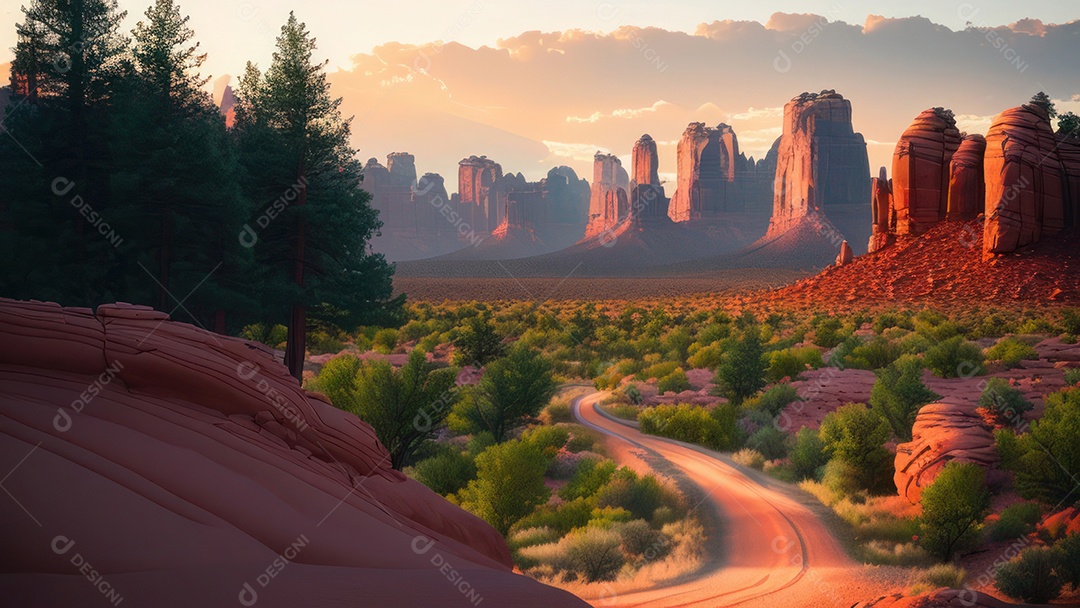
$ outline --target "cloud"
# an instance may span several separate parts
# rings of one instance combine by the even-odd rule
[[[571,143],[551,141],[546,140],[542,142],[547,148],[549,152],[549,157],[555,157],[580,161],[592,162],[596,152],[611,153],[608,149],[602,147],[594,144],[580,143]]]
[[[731,115],[731,120],[751,120],[763,118],[779,118],[783,117],[784,111],[784,106],[778,106],[776,107],[756,108],[750,107],[747,111]]]
[[[634,109],[618,109],[614,110],[609,113],[594,112],[589,117],[570,116],[566,117],[566,121],[570,123],[594,123],[606,119],[631,119],[640,117],[645,114],[658,112],[667,106],[674,105],[662,100],[658,100],[652,105],[647,107]]]

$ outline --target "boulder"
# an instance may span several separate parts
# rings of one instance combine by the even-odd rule
[[[945,464],[953,460],[972,462],[987,468],[993,467],[999,460],[992,432],[976,412],[974,405],[957,402],[940,402],[927,405],[919,410],[912,431],[913,441],[899,444],[896,449],[894,481],[900,495],[905,497],[914,504],[918,503],[922,490],[931,484]]]
[[[896,593],[871,601],[856,604],[853,608],[1009,608],[1017,605],[1004,602],[986,594],[969,589],[952,589],[942,588],[937,590],[913,596],[908,596],[902,593]]]
[[[841,243],[840,250],[835,262],[836,266],[843,266],[849,264],[853,261],[854,256],[851,248],[846,240]]]
[[[234,603],[282,606],[312,605],[312,589],[318,589],[318,606],[403,605],[484,605],[586,605],[570,595],[514,573],[506,541],[487,524],[390,467],[389,455],[369,425],[330,404],[325,396],[304,391],[266,346],[171,321],[166,314],[128,304],[104,305],[95,311],[46,303],[0,300],[0,331],[6,338],[0,361],[0,450],[15,467],[4,479],[4,489],[18,500],[0,501],[0,515],[9,523],[3,559],[5,604],[25,606],[103,606],[114,591],[125,605],[174,607]]]

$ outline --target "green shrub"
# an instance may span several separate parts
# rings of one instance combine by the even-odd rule
[[[766,425],[754,432],[745,442],[746,447],[756,451],[763,455],[768,460],[779,459],[787,457],[790,447],[788,435],[773,425]]]
[[[1013,469],[1021,496],[1051,504],[1057,504],[1073,495],[1076,485],[1076,479],[1080,478],[1080,444],[1077,440],[1080,435],[1080,388],[1073,388],[1048,395],[1045,399],[1046,406],[1042,418],[1031,424],[1031,431],[1020,436],[1017,443],[1019,453]]]
[[[886,338],[879,336],[867,343],[855,346],[845,358],[846,367],[855,369],[876,370],[889,365],[901,356],[902,350],[899,344],[895,344]]]
[[[637,386],[632,384],[626,386],[623,390],[623,394],[629,403],[636,406],[641,404],[643,401],[643,396]]]
[[[516,523],[513,529],[520,530],[531,528],[550,528],[561,536],[576,528],[581,528],[587,525],[592,515],[593,509],[592,502],[585,498],[578,498],[554,507],[549,505],[542,506]]]
[[[670,392],[677,393],[692,389],[685,372],[681,369],[676,370],[665,376],[658,381],[657,386],[658,392],[661,394]]]
[[[312,354],[316,355],[325,354],[335,354],[341,352],[345,347],[344,343],[339,339],[326,331],[320,330],[307,333],[306,340],[307,350]]]
[[[890,427],[885,419],[862,404],[848,404],[825,416],[820,428],[820,436],[832,458],[840,459],[851,467],[854,474],[853,479],[860,488],[867,490],[884,490],[892,483],[893,465],[892,454],[882,446],[889,439]]]
[[[601,507],[620,507],[626,509],[636,518],[650,520],[655,510],[663,505],[674,506],[677,502],[677,497],[663,487],[653,475],[638,476],[630,469],[623,468],[618,470],[611,480],[596,493],[596,506]]]
[[[239,337],[244,339],[262,343],[273,348],[278,348],[284,344],[287,340],[287,326],[280,324],[272,325],[260,323],[243,327],[239,333]]]
[[[895,312],[887,312],[879,315],[875,320],[873,325],[873,329],[877,334],[881,334],[887,329],[895,327],[913,331],[914,327],[910,316]]]
[[[412,470],[412,477],[437,493],[443,496],[457,492],[466,486],[476,475],[476,467],[472,458],[466,453],[451,449],[446,449],[440,453],[417,463]]]
[[[888,422],[896,436],[905,441],[912,440],[912,427],[919,408],[941,397],[926,387],[922,380],[923,365],[915,355],[904,355],[892,363],[876,372],[877,378],[871,392],[870,406]]]
[[[773,352],[768,355],[769,365],[765,376],[769,382],[778,382],[785,378],[795,379],[808,369],[815,369],[822,366],[823,362],[820,350],[814,347],[805,347],[801,348],[789,348]]]
[[[1076,308],[1066,308],[1061,310],[1061,324],[1067,334],[1080,334],[1080,309]]]
[[[551,425],[562,423],[572,423],[574,420],[571,405],[568,401],[560,399],[551,402],[544,410],[541,414],[540,418],[544,424]]]
[[[519,530],[513,533],[508,540],[508,544],[514,549],[551,543],[559,540],[561,536],[558,531],[547,527],[533,527]]]
[[[1067,386],[1074,386],[1080,383],[1080,368],[1073,368],[1064,371],[1064,381]]]
[[[541,425],[530,428],[523,432],[520,438],[523,442],[529,443],[537,447],[549,458],[553,458],[564,445],[568,442],[570,434],[566,428],[561,426],[553,426]]]
[[[997,572],[995,582],[998,589],[1007,596],[1027,602],[1039,604],[1044,604],[1060,596],[1063,581],[1058,572],[1062,559],[1061,551],[1053,548],[1041,547],[1031,547],[1022,551],[1020,555],[1002,566]]]
[[[1038,504],[1031,502],[1024,502],[1011,505],[1003,510],[998,521],[993,524],[988,535],[991,541],[1002,541],[1013,540],[1028,534],[1034,530],[1037,523],[1042,519],[1042,509]]]
[[[840,344],[847,337],[841,331],[843,324],[840,318],[834,317],[822,317],[811,323],[815,331],[814,338],[814,344],[827,349],[833,348]]]
[[[597,451],[602,439],[598,432],[579,424],[568,425],[570,432],[570,438],[566,445],[566,449],[571,452],[576,453],[584,451]]]
[[[375,351],[384,354],[390,354],[393,350],[397,343],[398,333],[395,329],[386,328],[378,330],[375,334],[372,340],[372,346]]]
[[[703,346],[694,351],[689,357],[687,362],[690,367],[697,369],[715,369],[722,363],[723,349],[718,342]]]
[[[798,480],[816,477],[818,470],[828,462],[824,444],[821,440],[817,430],[804,427],[796,434],[795,441],[790,453],[790,458],[794,469],[795,475]]]
[[[547,501],[550,493],[544,482],[544,475],[549,461],[538,446],[519,440],[512,440],[489,448],[476,457],[477,477],[458,493],[458,497],[463,507],[486,521],[505,536],[512,525],[533,511],[535,507]]]
[[[757,409],[766,413],[771,417],[778,416],[788,404],[798,399],[798,395],[796,390],[792,385],[784,383],[776,385],[770,388],[757,397],[751,399],[744,402],[743,406],[748,409]]]
[[[734,442],[735,428],[733,422],[725,425],[725,420],[713,415],[704,407],[687,404],[663,405],[643,409],[638,415],[638,421],[642,432],[705,446],[715,450],[724,450]]]
[[[1033,406],[1023,395],[1020,391],[1012,387],[1007,379],[994,377],[989,380],[979,399],[979,405],[988,410],[1001,423],[1021,421],[1024,413],[1030,411]]]
[[[625,553],[630,556],[652,560],[663,558],[670,552],[671,540],[662,532],[653,528],[644,520],[638,519],[621,524],[615,528],[622,540],[622,548]]]
[[[922,573],[920,578],[932,587],[935,588],[945,587],[955,589],[960,589],[964,587],[964,582],[966,578],[966,573],[964,569],[953,564],[938,564],[931,567]]]
[[[965,342],[962,336],[955,336],[937,344],[925,352],[925,365],[940,377],[945,378],[968,377],[983,374],[983,357],[981,349],[975,343]]]
[[[637,380],[644,381],[654,378],[661,379],[679,370],[679,366],[678,362],[667,361],[654,364],[647,367],[637,373],[635,377]]]
[[[1008,337],[999,341],[993,346],[987,349],[985,353],[987,359],[1001,362],[1006,369],[1018,368],[1021,360],[1038,360],[1038,354],[1033,347],[1012,337]]]
[[[990,495],[985,486],[985,471],[976,464],[951,460],[939,473],[931,485],[923,490],[920,500],[923,507],[923,513],[920,522],[920,542],[927,551],[947,561],[952,558],[953,554],[975,538],[978,527],[990,506]]]
[[[732,460],[738,464],[746,467],[758,470],[763,470],[766,458],[761,453],[749,448],[744,448],[732,454]]]
[[[1061,551],[1061,565],[1059,573],[1065,583],[1073,585],[1074,591],[1080,591],[1080,533],[1072,533],[1056,543],[1055,548]]]
[[[617,532],[590,526],[582,530],[573,532],[558,543],[566,557],[569,569],[581,577],[587,582],[592,582],[614,580],[625,562],[625,556],[621,549],[622,539]]]
[[[497,334],[489,316],[485,315],[477,315],[470,318],[464,328],[453,342],[455,348],[454,353],[454,361],[456,365],[463,366],[467,365],[482,366],[505,355],[506,347],[503,343],[503,337]]]
[[[592,496],[602,487],[610,482],[617,468],[615,463],[611,460],[596,458],[584,458],[579,462],[575,471],[568,482],[559,492],[560,497],[568,501],[577,498],[586,498]]]
[[[826,488],[838,497],[854,496],[864,489],[864,484],[859,481],[859,472],[856,467],[839,458],[833,458],[827,462],[822,471],[821,482]]]

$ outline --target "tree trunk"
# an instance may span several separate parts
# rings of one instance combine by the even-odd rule
[[[161,244],[159,250],[159,292],[158,296],[159,310],[169,312],[168,305],[170,274],[171,219],[167,211],[162,217],[161,224]]]
[[[302,301],[293,303],[290,318],[285,358],[285,364],[288,368],[292,376],[302,383],[303,366],[306,352],[306,308]],[[306,230],[302,214],[298,214],[295,253],[294,281],[297,286],[302,289],[304,282],[304,263]],[[296,203],[298,207],[306,206],[306,170],[302,161],[298,173],[299,190]]]
[[[227,335],[226,316],[226,312],[224,309],[220,309],[215,313],[214,324],[214,332],[223,335]]]

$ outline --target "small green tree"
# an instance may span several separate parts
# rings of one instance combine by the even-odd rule
[[[491,433],[497,442],[503,442],[511,431],[535,418],[556,393],[557,384],[553,377],[553,364],[538,351],[522,345],[515,345],[504,358],[495,361],[486,367],[480,381],[455,410],[455,428],[464,431],[486,431]]]
[[[964,341],[962,336],[957,335],[942,341],[928,350],[925,355],[925,365],[941,378],[969,377],[982,374],[984,360],[982,351],[976,344]]]
[[[758,326],[750,326],[745,332],[741,340],[736,341],[728,352],[724,353],[721,364],[717,370],[716,378],[724,395],[736,403],[741,403],[745,399],[753,395],[765,386],[765,374],[768,366],[765,360]]]
[[[457,398],[455,387],[456,371],[450,368],[438,369],[426,362],[424,353],[417,349],[410,354],[406,365],[397,370],[384,361],[360,363],[358,359],[350,355],[332,359],[324,366],[315,382],[315,388],[325,393],[337,407],[353,413],[372,426],[379,440],[390,453],[392,466],[398,470],[411,462],[415,453],[439,427],[447,416]]]
[[[877,379],[872,389],[869,405],[888,422],[896,436],[905,441],[912,440],[912,428],[916,415],[921,407],[941,397],[927,388],[922,380],[923,367],[919,357],[912,355],[905,355],[876,372]]]
[[[1030,432],[1018,437],[1019,454],[1015,470],[1018,488],[1023,497],[1042,501],[1049,504],[1057,504],[1073,496],[1080,474],[1080,444],[1077,440],[1080,435],[1080,388],[1072,388],[1049,395],[1045,399],[1046,407],[1042,418],[1032,423]]]
[[[790,457],[797,479],[813,478],[820,467],[824,466],[828,461],[828,456],[823,442],[817,430],[804,427],[796,434],[795,442],[790,454]]]
[[[1050,97],[1045,92],[1041,91],[1031,97],[1030,103],[1043,108],[1051,119],[1057,116],[1057,111]]]
[[[503,356],[506,351],[502,337],[496,333],[494,326],[489,317],[480,315],[470,318],[466,327],[453,343],[455,348],[454,359],[456,364],[460,366],[469,365],[477,365],[482,366]]]
[[[1023,421],[1023,414],[1031,410],[1033,406],[1023,395],[1020,391],[1010,385],[1008,380],[1001,378],[991,378],[981,395],[979,401],[980,406],[990,411],[998,421],[1002,423]]]
[[[922,492],[920,501],[924,510],[920,522],[920,542],[925,550],[947,561],[960,548],[975,537],[980,523],[990,507],[990,496],[984,484],[985,472],[981,467],[972,463],[950,461],[939,473],[933,483]]]
[[[549,462],[538,445],[515,440],[489,447],[476,458],[477,478],[458,494],[458,499],[463,507],[486,521],[505,536],[514,523],[533,512],[535,508],[548,500],[550,493],[544,482],[544,475]]]
[[[1067,112],[1058,116],[1058,134],[1073,137],[1080,137],[1080,116],[1072,112]]]
[[[892,468],[891,455],[883,446],[889,437],[890,429],[888,422],[875,412],[869,409],[863,404],[852,403],[841,407],[826,416],[820,428],[820,437],[829,455],[852,467],[856,474],[855,482],[863,489],[872,490],[882,488],[889,477]]]

